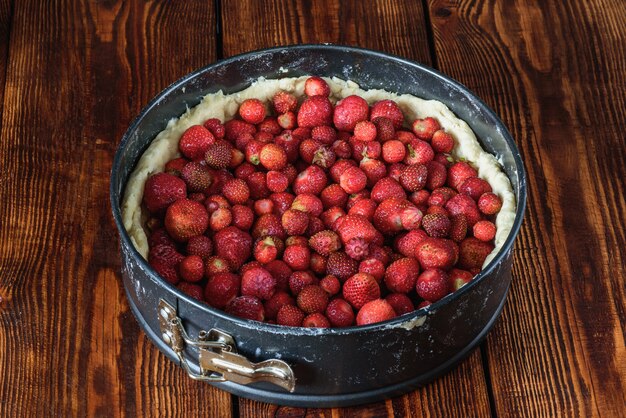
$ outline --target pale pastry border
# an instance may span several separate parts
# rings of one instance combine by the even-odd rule
[[[221,91],[206,95],[199,105],[187,110],[180,118],[174,118],[169,121],[165,130],[159,133],[143,154],[127,182],[121,207],[123,224],[138,252],[146,259],[148,255],[148,240],[144,229],[145,217],[141,205],[145,181],[152,174],[163,171],[165,164],[173,158],[179,156],[178,141],[183,132],[192,125],[201,124],[208,118],[218,118],[223,122],[234,117],[241,102],[248,98],[257,98],[264,102],[269,102],[275,93],[281,90],[293,93],[299,97],[303,96],[304,84],[307,76],[296,78],[270,79],[260,78],[249,87],[237,93],[226,95]],[[331,88],[331,101],[335,102],[344,97],[354,94],[361,96],[371,104],[382,99],[392,99],[397,103],[408,119],[423,118],[429,116],[436,118],[444,129],[453,136],[457,143],[453,153],[454,157],[469,160],[477,169],[480,177],[489,181],[495,193],[503,200],[503,206],[496,219],[497,233],[495,239],[495,248],[485,261],[483,267],[487,265],[499,251],[509,234],[515,219],[516,200],[509,180],[495,157],[482,149],[475,135],[466,122],[460,119],[444,104],[435,100],[426,100],[407,94],[400,95],[382,90],[362,90],[356,83],[335,78],[325,78]]]

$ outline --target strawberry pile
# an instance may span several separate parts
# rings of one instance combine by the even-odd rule
[[[330,87],[322,78],[313,76],[306,80],[303,100],[282,90],[268,103],[248,98],[240,104],[237,117],[224,123],[215,118],[185,130],[178,143],[181,156],[166,163],[164,172],[152,175],[145,183],[143,204],[149,215],[149,264],[167,281],[198,300],[242,318],[290,326],[339,327],[368,324],[387,320],[433,303],[471,281],[494,248],[495,217],[503,204],[488,182],[478,177],[477,171],[468,161],[454,161],[450,154],[456,142],[433,117],[409,121],[393,100],[381,100],[370,106],[364,99],[353,94],[334,104],[329,100]]]

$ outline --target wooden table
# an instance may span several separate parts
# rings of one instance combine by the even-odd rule
[[[626,202],[626,35],[626,4],[621,1],[583,0],[541,2],[352,0],[74,1],[0,0],[0,405],[0,416],[291,416],[438,416],[556,416],[607,417],[626,416]],[[502,316],[484,344],[452,372],[424,388],[384,402],[344,409],[305,409],[281,407],[245,400],[190,379],[149,342],[130,312],[121,284],[118,240],[109,205],[108,188],[113,155],[126,128],[144,105],[168,84],[192,70],[237,53],[269,46],[321,42],[355,45],[396,54],[434,67],[468,86],[501,116],[516,140],[527,169],[529,198],[525,221],[515,247],[512,288]]]

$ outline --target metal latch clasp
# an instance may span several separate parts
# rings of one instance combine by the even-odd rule
[[[192,379],[213,382],[229,381],[241,384],[248,384],[260,381],[267,381],[293,393],[295,386],[295,377],[291,368],[287,363],[281,360],[271,359],[257,363],[253,363],[245,357],[237,353],[236,345],[232,336],[218,329],[212,329],[208,331],[200,331],[197,340],[191,339],[185,330],[174,308],[162,298],[159,302],[159,320],[162,338],[166,343],[176,354],[182,367]],[[199,358],[200,374],[193,372],[183,354],[186,345],[198,348],[199,352]]]

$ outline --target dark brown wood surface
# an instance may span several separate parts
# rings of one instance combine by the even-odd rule
[[[626,417],[626,133],[626,3],[600,0],[558,2],[496,1],[303,0],[131,1],[67,1],[0,0],[0,416],[287,416],[294,417],[543,416]],[[151,344],[130,313],[121,282],[118,241],[108,201],[109,175],[115,150],[127,126],[153,96],[182,75],[222,57],[269,46],[320,42],[355,45],[396,54],[434,67],[465,84],[494,109],[513,133],[528,172],[528,203],[525,221],[514,249],[513,284],[503,314],[481,348],[450,373],[423,388],[391,400],[351,408],[309,409],[283,407],[242,399],[190,379]]]

